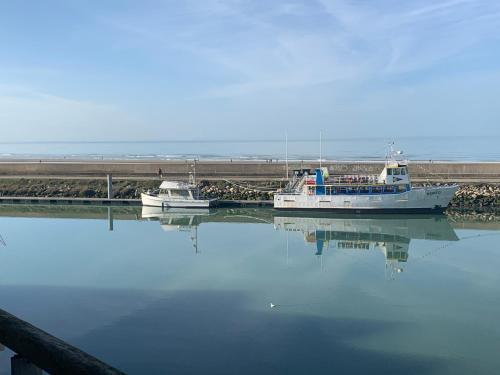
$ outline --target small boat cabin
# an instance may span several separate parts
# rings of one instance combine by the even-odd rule
[[[167,197],[171,200],[180,199],[178,200],[195,199],[200,199],[199,189],[194,185],[189,184],[184,182],[172,181],[163,181],[160,186],[158,196],[161,197]]]

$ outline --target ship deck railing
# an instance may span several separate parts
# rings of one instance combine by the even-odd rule
[[[347,184],[306,184],[307,194],[317,194],[318,190],[325,190],[320,195],[354,194],[387,194],[402,193],[410,191],[412,189],[410,183],[402,184],[381,184],[377,183],[365,184]],[[290,192],[283,192],[286,194],[299,195],[303,194],[303,191],[297,191]]]
[[[379,182],[379,175],[343,175],[341,176],[331,176],[326,180],[324,185],[386,185],[385,182]],[[310,186],[315,184],[315,178],[309,176],[305,178],[305,184]],[[311,185],[310,181],[314,181]]]

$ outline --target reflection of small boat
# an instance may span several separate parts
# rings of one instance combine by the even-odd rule
[[[163,181],[160,186],[158,191],[152,192],[141,193],[141,198],[143,206],[152,206],[166,208],[172,207],[191,208],[207,208],[213,206],[217,201],[217,199],[204,199],[200,194],[200,190],[196,185],[183,182],[173,181]]]
[[[196,253],[198,253],[198,238],[197,227],[201,224],[202,218],[210,215],[210,209],[190,208],[175,208],[163,209],[159,207],[142,206],[142,218],[148,220],[155,221],[159,221],[161,228],[165,231],[169,232],[173,231],[186,232],[190,232],[192,243]]]
[[[160,220],[166,218],[180,217],[195,216],[204,216],[210,214],[211,210],[207,208],[175,208],[163,209],[160,207],[147,206],[143,206],[141,215],[143,219],[147,219]]]
[[[210,215],[210,209],[203,209],[179,208],[163,209],[159,207],[154,207],[142,206],[142,218],[149,220],[159,221],[163,229],[167,231],[174,230],[185,230],[200,225],[202,217]]]

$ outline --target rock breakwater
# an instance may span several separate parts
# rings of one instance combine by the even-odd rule
[[[202,195],[211,198],[216,198],[224,200],[272,200],[274,192],[281,187],[279,182],[270,182],[258,185],[243,182],[235,183],[224,181],[211,182],[203,181],[199,184]]]
[[[46,197],[107,198],[107,186],[105,180],[91,179],[39,179],[0,179],[0,195],[12,197]],[[234,183],[227,181],[201,181],[199,184],[202,194],[208,197],[226,200],[272,200],[274,191],[284,187],[284,182],[272,181],[256,184],[255,181]],[[500,209],[500,185],[486,184],[478,185],[462,185],[451,202],[449,208],[461,210],[483,210],[487,209],[494,210]],[[140,198],[140,192],[157,189],[161,180],[126,180],[114,180],[113,185],[114,198],[127,199]]]
[[[480,184],[482,185],[462,185],[459,189],[450,203],[449,207],[461,209],[462,208],[473,209],[496,208],[500,208],[500,185]]]

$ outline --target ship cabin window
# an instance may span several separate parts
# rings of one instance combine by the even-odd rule
[[[387,193],[391,193],[395,192],[395,186],[391,186],[393,185],[389,186],[385,186],[384,188],[384,192]]]
[[[327,195],[333,195],[337,194],[337,188],[335,187],[330,186],[328,187],[327,188]]]
[[[400,175],[400,168],[394,168],[393,173],[393,175]]]
[[[172,190],[171,192],[171,196],[174,197],[185,198],[189,197],[189,191],[187,190]]]
[[[391,168],[387,168],[387,175],[392,175],[393,173],[393,169]]]
[[[401,168],[401,175],[406,175],[406,168]]]
[[[359,189],[359,193],[361,194],[365,194],[369,193],[369,187],[367,186],[360,186]]]

